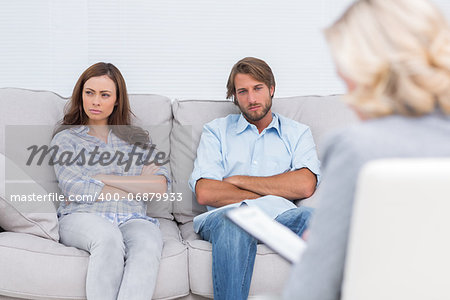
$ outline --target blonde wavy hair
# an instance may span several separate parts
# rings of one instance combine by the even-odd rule
[[[394,114],[401,114],[411,116],[418,116],[432,112],[438,107],[446,114],[450,114],[450,29],[444,16],[428,0],[359,0],[352,4],[336,22],[324,31],[338,70],[345,77],[354,82],[356,87],[345,96],[348,102],[367,117],[378,117]]]

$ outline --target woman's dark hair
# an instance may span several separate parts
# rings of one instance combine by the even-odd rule
[[[97,77],[106,75],[114,82],[116,89],[116,99],[117,103],[108,119],[108,125],[123,125],[121,126],[112,126],[113,133],[123,140],[131,144],[136,144],[141,146],[148,145],[150,140],[148,132],[139,127],[131,125],[131,118],[135,116],[131,111],[129,101],[125,80],[119,70],[113,64],[109,63],[100,62],[91,66],[82,73],[73,90],[72,96],[65,109],[65,114],[62,121],[60,121],[58,126],[53,135],[65,129],[78,125],[87,125],[89,120],[83,108],[83,100],[82,98],[84,85],[86,81],[93,77]]]

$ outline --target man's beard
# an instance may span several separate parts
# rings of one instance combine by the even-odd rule
[[[245,117],[248,121],[256,122],[261,120],[261,119],[265,117],[271,108],[272,104],[272,103],[271,99],[266,105],[262,107],[262,109],[260,113],[255,112],[257,111],[251,112],[248,110],[254,106],[251,106],[247,107],[247,110],[244,110],[239,104],[238,106],[241,111]]]

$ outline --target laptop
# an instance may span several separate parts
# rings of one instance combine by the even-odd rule
[[[288,228],[272,219],[256,206],[243,206],[231,210],[227,213],[227,217],[241,228],[276,252],[282,257],[292,264],[299,262],[303,253],[306,248],[306,244],[304,240],[299,237]]]

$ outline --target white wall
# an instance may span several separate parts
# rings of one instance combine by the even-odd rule
[[[268,1],[246,0],[168,0],[164,1],[114,0],[16,0],[0,2],[0,87],[18,87],[51,90],[65,96],[70,96],[72,88],[82,71],[95,62],[104,61],[113,63],[121,70],[127,82],[130,93],[155,93],[175,98],[224,99],[226,81],[231,67],[238,60],[246,56],[255,56],[266,60],[274,71],[277,84],[276,96],[283,96],[343,93],[343,86],[336,76],[321,30],[334,20],[351,1],[347,0],[319,0],[311,1],[289,0]],[[438,0],[437,3],[449,17],[450,5],[447,0]]]

